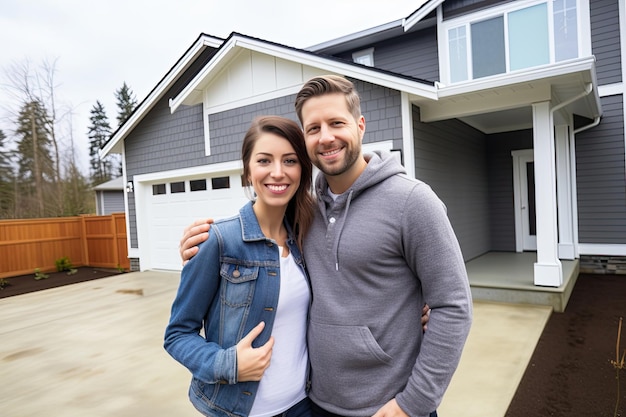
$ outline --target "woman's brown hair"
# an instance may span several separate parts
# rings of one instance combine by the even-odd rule
[[[249,187],[250,174],[249,165],[255,143],[262,133],[271,133],[286,139],[293,147],[301,167],[301,177],[299,186],[295,194],[288,204],[286,212],[286,217],[294,232],[298,246],[302,251],[302,241],[312,222],[314,213],[313,208],[314,201],[311,193],[312,171],[312,163],[308,156],[302,130],[296,122],[280,116],[261,116],[254,119],[244,138],[242,146],[243,177]]]

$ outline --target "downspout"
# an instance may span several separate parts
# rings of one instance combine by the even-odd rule
[[[598,125],[600,123],[601,117],[602,116],[596,116],[593,122],[587,125],[586,125],[574,130],[573,133],[575,135],[579,133],[594,127]]]

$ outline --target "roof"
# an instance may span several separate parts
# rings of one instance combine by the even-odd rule
[[[123,191],[124,188],[123,177],[118,177],[111,180],[98,185],[94,187],[93,186],[93,190],[100,191]]]
[[[217,48],[215,54],[205,66],[182,91],[178,96],[169,99],[172,112],[180,105],[199,101],[200,90],[207,81],[207,75],[227,66],[231,58],[236,55],[237,50],[246,49],[284,59],[296,63],[321,69],[330,73],[338,73],[351,78],[373,83],[422,97],[436,100],[436,91],[434,82],[407,76],[376,68],[365,66],[328,55],[291,47],[233,32],[226,40],[204,34],[200,35],[185,53],[148,95],[137,107],[125,123],[118,128],[99,152],[104,156],[113,153],[121,153],[123,140],[164,96],[181,76],[207,48]]]

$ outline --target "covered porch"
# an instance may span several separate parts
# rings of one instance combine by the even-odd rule
[[[474,300],[547,306],[551,306],[555,312],[563,312],[566,306],[577,279],[579,271],[579,260],[561,260],[563,275],[563,284],[558,287],[550,287],[538,286],[534,284],[534,265],[537,260],[537,252],[489,252],[467,262],[466,266],[472,293]]]

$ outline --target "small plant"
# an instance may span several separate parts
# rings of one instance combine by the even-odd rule
[[[617,397],[614,414],[614,417],[618,416],[619,405],[620,399],[620,371],[626,369],[626,348],[623,352],[620,359],[620,346],[621,332],[623,319],[621,316],[619,319],[617,338],[616,347],[616,356],[615,361],[612,360],[610,361],[616,370],[617,393]]]
[[[70,260],[66,255],[65,257],[55,260],[55,264],[58,272],[68,271],[72,271],[73,266]]]
[[[0,290],[4,289],[4,288],[9,286],[11,285],[8,280],[2,278],[1,280],[0,278]]]
[[[125,269],[123,267],[122,268],[120,264],[117,264],[116,268],[118,272],[123,273],[121,272],[125,272]]]
[[[40,269],[41,268],[35,268],[34,272],[35,274],[35,279],[38,280],[45,279],[49,277],[48,274],[43,273]]]
[[[77,273],[79,269],[73,268],[67,271],[67,275],[72,275]]]

